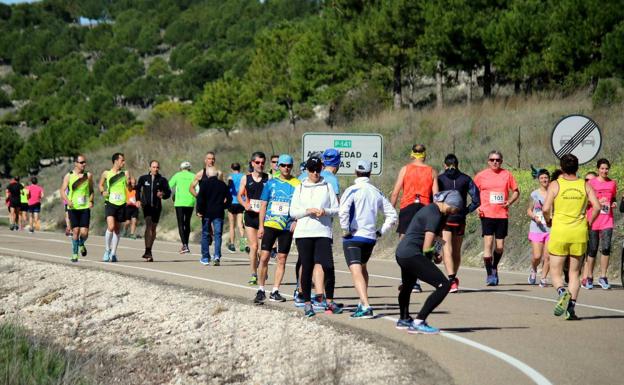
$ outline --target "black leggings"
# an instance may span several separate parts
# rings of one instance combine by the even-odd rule
[[[300,279],[301,283],[302,293],[306,302],[311,301],[311,292],[313,271],[315,264],[321,264],[323,268],[325,276],[325,293],[327,298],[333,299],[335,284],[335,274],[331,238],[323,237],[315,238],[299,238],[295,240],[299,255],[299,260],[302,266],[302,273]]]
[[[175,207],[177,221],[180,238],[183,245],[188,245],[190,233],[190,224],[192,216],[193,211],[193,207]]]
[[[409,308],[411,292],[417,278],[433,286],[436,290],[429,295],[418,314],[417,318],[424,321],[428,316],[444,299],[447,295],[450,289],[450,280],[437,268],[433,262],[422,255],[417,255],[409,258],[396,258],[401,270],[402,283],[403,285],[398,297],[400,312],[400,318],[405,319],[409,318]]]

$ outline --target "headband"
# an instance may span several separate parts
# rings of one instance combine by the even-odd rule
[[[412,151],[410,155],[412,158],[417,159],[425,159],[426,155],[426,153],[425,151],[421,152],[414,152]]]

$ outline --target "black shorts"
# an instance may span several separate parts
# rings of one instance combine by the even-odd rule
[[[397,233],[401,234],[405,234],[408,227],[412,219],[415,215],[424,205],[417,203],[413,203],[400,210],[399,215],[399,223],[397,229]]]
[[[151,206],[142,206],[143,210],[144,218],[151,217],[151,221],[156,224],[158,223],[161,215],[162,209],[163,208],[158,208]]]
[[[465,233],[465,229],[466,225],[465,223],[461,223],[447,222],[444,228],[443,227],[443,231],[448,231],[455,235],[459,236],[463,236]]]
[[[21,211],[24,212],[28,212],[29,208],[29,207],[28,203],[21,203],[20,208]]]
[[[90,220],[90,209],[83,209],[75,210],[71,209],[67,211],[70,222],[70,228],[89,228]]]
[[[370,243],[355,241],[351,241],[347,242],[343,242],[343,249],[347,265],[349,266],[353,264],[366,264],[370,258],[374,247],[376,243]]]
[[[244,206],[243,206],[239,204],[231,204],[229,208],[228,206],[228,211],[232,214],[236,215],[237,214],[241,214],[245,212]]]
[[[28,210],[31,213],[40,213],[41,209],[41,203],[37,203],[33,205],[29,205]]]
[[[10,200],[9,203],[9,208],[21,209],[22,205],[20,201],[18,200]]]
[[[244,213],[243,220],[244,226],[256,229],[259,229],[259,214],[255,212],[251,211],[245,211]]]
[[[139,210],[137,206],[131,205],[127,205],[126,208],[125,212],[126,216],[126,220],[129,220],[133,218],[138,218],[139,212]]]
[[[125,222],[125,211],[126,205],[124,204],[119,206],[109,203],[110,202],[105,202],[105,217],[114,217],[116,221],[120,223]]]
[[[292,240],[293,233],[288,230],[280,230],[268,227],[264,227],[264,233],[261,242],[261,250],[266,251],[270,251],[275,243],[276,240],[278,240],[277,252],[281,254],[288,254],[291,248]]]
[[[508,218],[493,218],[481,217],[482,232],[482,236],[489,236],[494,235],[496,239],[503,239],[507,237],[508,233]]]

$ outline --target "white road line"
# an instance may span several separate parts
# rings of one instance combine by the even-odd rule
[[[552,385],[552,383],[537,371],[521,361],[505,353],[469,339],[461,337],[449,332],[443,332],[442,336],[463,344],[470,346],[493,356],[503,361],[519,370],[527,376],[534,382],[539,385]],[[110,263],[94,261],[83,259],[85,261],[92,263],[110,266],[118,266],[138,270],[153,272],[159,274],[169,275],[193,279],[239,288],[251,290],[256,290],[247,286],[201,277],[190,275],[128,265],[121,263]],[[0,250],[4,250],[14,252],[23,252],[31,254],[50,257],[67,261],[67,257],[47,253],[43,253],[0,247]],[[394,317],[384,316],[383,318],[396,323],[398,320]]]
[[[542,297],[502,292],[494,290],[489,292],[493,294],[547,302],[556,303],[557,299],[546,298]],[[593,305],[585,304],[577,302],[576,306],[593,309],[612,312],[620,314],[624,314],[624,310]],[[386,279],[401,282],[400,278],[389,276],[369,273],[370,278],[371,277]],[[33,238],[27,236],[23,236],[8,234],[0,234],[1,236],[13,238],[33,240]],[[57,243],[69,243],[68,241],[44,238],[36,238],[40,240]],[[482,291],[481,289],[462,286],[461,290],[477,292]],[[227,257],[227,259],[234,261],[247,262],[250,260],[246,258],[239,258]],[[117,248],[122,249],[142,251],[142,249],[125,246],[120,246]],[[334,272],[351,275],[351,272],[337,269]],[[173,254],[178,254],[176,251],[160,251],[158,252]],[[201,256],[201,254],[192,253],[187,255],[197,256]],[[295,263],[287,263],[286,266],[295,266]],[[100,245],[94,245],[98,247],[103,247]]]

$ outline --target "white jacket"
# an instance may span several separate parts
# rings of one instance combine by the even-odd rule
[[[349,232],[355,237],[359,237],[376,240],[377,238],[377,227],[376,225],[378,212],[383,211],[385,220],[380,230],[381,234],[386,233],[396,222],[398,217],[395,209],[384,195],[374,186],[370,182],[369,178],[365,177],[360,177],[355,179],[354,184],[346,189],[341,198],[339,213],[340,226],[345,231]]]
[[[331,185],[321,178],[318,183],[313,183],[306,179],[296,187],[292,197],[290,209],[289,213],[291,217],[297,220],[296,227],[293,236],[294,239],[300,238],[325,237],[332,238],[332,224],[331,217],[337,215],[339,206],[335,192]],[[308,208],[323,208],[326,214],[319,218],[311,216],[307,213]]]

